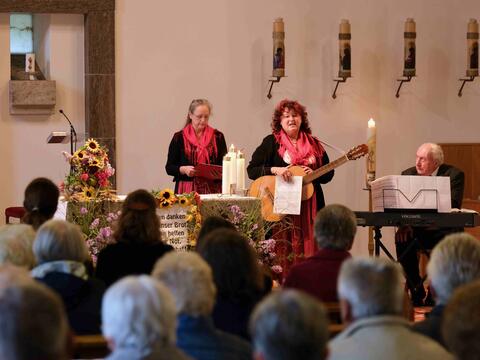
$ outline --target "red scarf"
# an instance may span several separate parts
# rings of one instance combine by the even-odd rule
[[[287,150],[291,160],[291,165],[304,165],[309,166],[313,165],[309,161],[312,156],[314,156],[318,167],[321,163],[321,158],[323,155],[324,150],[322,146],[316,142],[312,136],[302,131],[299,132],[296,148],[292,143],[285,131],[281,130],[275,133],[274,134],[276,141],[280,146],[278,150],[280,157],[284,158],[285,153]]]
[[[208,126],[204,129],[203,133],[199,139],[198,139],[191,123],[184,127],[183,131],[182,131],[184,143],[184,149],[187,157],[192,163],[194,165],[201,163],[210,163],[210,156],[213,152],[217,156],[217,148],[216,143],[213,138],[214,136],[214,130],[212,127]]]

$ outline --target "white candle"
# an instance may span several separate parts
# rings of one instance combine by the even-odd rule
[[[236,166],[236,184],[237,190],[242,191],[245,189],[245,160],[244,155],[243,153],[239,151],[237,155]]]
[[[367,161],[367,187],[371,181],[375,180],[376,162],[376,125],[374,120],[372,118],[368,121],[367,136],[367,143],[369,150]]]
[[[230,184],[236,184],[236,179],[237,175],[236,168],[236,157],[237,155],[235,146],[232,143],[231,145],[228,154],[227,154],[230,158]]]
[[[222,194],[229,194],[230,192],[230,177],[231,169],[230,171],[231,165],[231,159],[228,155],[228,154],[224,156],[222,164]]]

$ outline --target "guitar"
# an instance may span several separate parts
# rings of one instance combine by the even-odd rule
[[[302,201],[310,199],[313,195],[314,189],[312,181],[351,160],[355,160],[369,153],[367,144],[361,144],[351,149],[343,156],[307,174],[305,172],[301,166],[290,166],[289,169],[293,176],[303,176],[302,185]],[[273,212],[273,207],[275,192],[275,176],[271,175],[267,175],[256,179],[251,185],[249,189],[249,195],[256,197],[261,199],[262,207],[262,215],[265,220],[271,222],[276,222],[281,220],[286,215],[282,214],[277,214]]]

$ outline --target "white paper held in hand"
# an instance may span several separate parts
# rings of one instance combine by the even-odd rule
[[[302,183],[303,177],[297,176],[292,177],[290,182],[285,181],[281,176],[276,176],[275,182],[275,186],[274,207],[273,212],[277,214],[282,214],[299,215],[301,207]]]

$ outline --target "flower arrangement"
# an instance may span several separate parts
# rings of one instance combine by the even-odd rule
[[[188,233],[188,248],[194,248],[196,244],[196,240],[201,227],[202,218],[199,210],[200,200],[200,196],[195,192],[180,194],[176,194],[169,188],[161,190],[153,190],[152,193],[156,199],[160,209],[167,209],[176,204],[186,208],[186,217]]]
[[[110,165],[107,150],[104,146],[99,145],[97,141],[93,139],[88,139],[83,146],[72,155],[64,152],[64,154],[71,167],[71,171],[66,176],[60,187],[68,201],[80,201],[101,200],[112,198],[113,196],[110,179],[115,174],[115,169]]]

